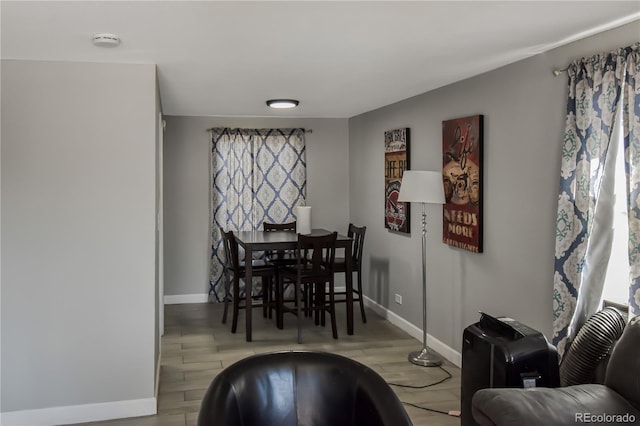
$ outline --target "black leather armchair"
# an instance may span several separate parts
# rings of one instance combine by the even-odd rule
[[[288,351],[256,355],[240,360],[219,373],[211,383],[203,399],[198,418],[198,426],[292,426],[296,425],[317,426],[383,425],[400,426],[412,424],[403,406],[389,385],[374,371],[359,362],[334,354],[322,352]]]
[[[612,424],[638,424],[640,420],[640,317],[637,317],[628,324],[614,348],[606,368],[604,384],[583,384],[554,388],[504,389],[483,389],[476,392],[472,400],[472,410],[474,419],[482,426],[501,425],[535,426],[542,425],[573,425],[586,423],[595,425]]]

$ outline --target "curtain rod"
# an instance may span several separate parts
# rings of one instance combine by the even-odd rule
[[[554,75],[557,76],[558,76],[563,73],[567,71],[568,70],[568,66],[567,68],[558,69],[554,69],[553,72]]]
[[[302,128],[302,130],[306,133],[312,134],[313,132],[313,130],[312,129],[308,129]],[[210,132],[214,129],[217,128],[222,127],[223,126],[217,126],[219,127],[210,128],[205,131]]]

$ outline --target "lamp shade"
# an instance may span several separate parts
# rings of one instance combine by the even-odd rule
[[[405,170],[403,174],[398,201],[403,202],[418,202],[440,204],[444,204],[445,201],[442,176],[441,172],[429,171],[421,171]]]

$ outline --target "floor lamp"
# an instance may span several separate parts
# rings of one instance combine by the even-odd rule
[[[422,350],[411,352],[408,357],[409,361],[416,365],[425,366],[438,366],[442,363],[442,359],[436,354],[430,351],[427,346],[427,309],[426,260],[426,212],[425,207],[427,203],[438,204],[445,204],[442,175],[440,172],[428,171],[416,171],[406,170],[403,174],[400,191],[398,198],[398,202],[418,202],[422,204],[422,267],[423,307],[423,345]]]

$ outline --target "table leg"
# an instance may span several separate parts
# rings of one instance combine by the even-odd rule
[[[346,291],[347,319],[347,331],[348,335],[354,335],[354,325],[353,302],[353,272],[352,249],[352,245],[348,244],[345,248],[345,257],[346,269],[345,273],[346,277],[345,281]]]
[[[245,247],[245,293],[246,337],[246,341],[248,342],[252,341],[252,291],[253,287],[252,276],[252,246],[248,243]]]

